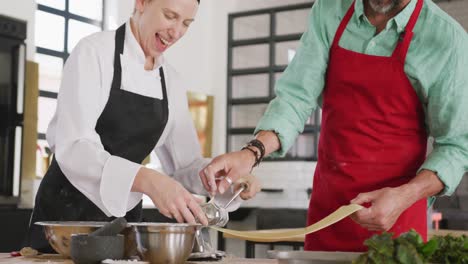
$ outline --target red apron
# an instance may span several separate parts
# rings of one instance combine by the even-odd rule
[[[354,12],[354,2],[339,26],[330,51],[330,58],[323,98],[322,125],[319,146],[318,161],[313,183],[313,190],[308,213],[308,224],[314,223],[333,212],[341,206],[347,204],[360,193],[373,191],[386,187],[395,187],[406,183],[415,177],[418,169],[425,159],[427,136],[424,123],[424,113],[416,93],[404,71],[404,63],[413,33],[413,29],[423,5],[423,0],[418,0],[417,6],[410,19],[406,28],[391,57],[367,55],[344,49],[339,46],[340,39]],[[348,217],[336,224],[315,233],[306,236],[305,250],[338,251],[365,251],[364,241],[375,233],[366,230]],[[427,239],[426,199],[422,199],[404,211],[390,231],[396,235],[414,229]]]

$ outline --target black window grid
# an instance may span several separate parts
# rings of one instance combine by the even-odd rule
[[[102,0],[102,17],[101,21],[89,18],[74,14],[69,11],[69,0],[65,0],[65,10],[58,9],[45,5],[37,4],[37,10],[56,15],[63,17],[65,21],[64,26],[64,36],[63,51],[58,51],[42,47],[36,46],[36,53],[50,56],[59,58],[63,60],[64,64],[70,53],[68,49],[68,38],[69,34],[68,25],[70,19],[76,20],[81,22],[94,25],[101,28],[102,31],[104,29],[105,9],[105,0]],[[56,100],[58,96],[58,93],[44,90],[39,90],[39,97],[42,97]],[[46,140],[46,133],[38,133],[38,140]]]
[[[300,4],[235,13],[230,14],[228,18],[228,55],[227,90],[227,134],[226,147],[227,151],[235,151],[238,149],[231,149],[232,136],[241,135],[252,135],[254,131],[255,127],[232,127],[232,109],[234,106],[258,104],[268,104],[275,96],[274,90],[275,80],[275,74],[285,71],[286,65],[276,65],[275,62],[276,55],[275,44],[288,41],[299,41],[303,33],[296,34],[280,35],[276,35],[276,22],[277,14],[281,12],[308,9],[312,7],[313,3],[304,3]],[[269,62],[268,66],[264,67],[233,69],[233,49],[237,47],[255,45],[257,44],[268,44],[269,50]],[[268,74],[268,96],[264,97],[233,98],[233,76],[239,76],[252,75],[254,74]],[[269,36],[265,37],[236,40],[234,38],[234,20],[238,18],[269,14],[270,21]],[[320,118],[320,111],[318,109],[312,114],[315,124],[305,126],[302,135],[308,135],[313,137],[314,141],[314,156],[289,156],[273,159],[267,157],[266,161],[317,161],[318,143],[320,132],[320,125],[318,121]]]

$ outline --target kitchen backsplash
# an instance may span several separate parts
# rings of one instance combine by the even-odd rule
[[[308,208],[309,197],[308,196],[308,189],[312,187],[312,183],[313,175],[315,170],[316,162],[304,162],[263,162],[259,167],[254,169],[253,174],[261,180],[262,188],[267,191],[258,193],[255,198],[243,202],[242,207],[282,208]]]

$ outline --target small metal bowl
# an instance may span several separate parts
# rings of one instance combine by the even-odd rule
[[[50,221],[45,222],[37,222],[34,224],[38,225],[43,226],[45,236],[51,246],[56,252],[65,257],[70,258],[71,238],[72,234],[88,234],[96,230],[100,227],[104,226],[105,222],[70,222]]]
[[[201,224],[188,224],[166,223],[129,223],[131,230],[129,240],[133,240],[136,247],[136,251],[142,260],[147,261],[153,264],[165,263],[166,264],[174,264],[185,263],[192,251],[195,240],[195,236],[197,229],[201,228]]]

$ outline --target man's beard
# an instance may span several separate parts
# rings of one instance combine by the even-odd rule
[[[382,14],[386,14],[393,9],[401,4],[402,0],[391,0],[391,2],[387,4],[384,3],[387,1],[383,0],[368,0],[369,4],[373,11]]]

